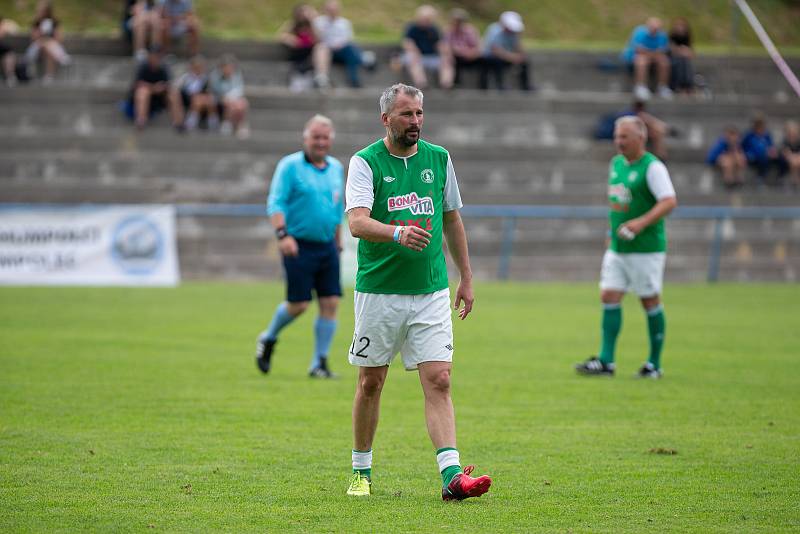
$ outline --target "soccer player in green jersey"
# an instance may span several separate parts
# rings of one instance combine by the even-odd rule
[[[461,277],[453,305],[462,321],[471,313],[474,299],[465,230],[458,210],[462,205],[453,164],[447,151],[420,138],[423,121],[423,94],[418,88],[397,84],[385,90],[380,99],[381,120],[386,130],[386,136],[356,153],[350,161],[346,190],[346,208],[351,235],[359,239],[355,302],[355,331],[349,354],[350,363],[360,368],[353,409],[354,446],[352,453],[353,474],[347,494],[358,496],[371,495],[372,445],[378,422],[380,397],[391,361],[400,351],[405,369],[418,370],[425,401],[425,414],[428,431],[434,447],[442,480],[442,499],[457,500],[479,496],[488,491],[492,480],[487,476],[471,477],[472,465],[462,469],[456,443],[455,417],[450,392],[450,375],[453,350],[453,340],[448,279],[442,243],[444,235]]]
[[[614,142],[619,153],[610,161],[608,195],[610,206],[610,242],[602,263],[600,287],[603,307],[601,353],[575,366],[580,374],[613,376],[616,340],[622,325],[621,301],[626,291],[633,291],[639,296],[647,318],[650,346],[649,358],[639,370],[638,377],[661,379],[661,354],[665,337],[665,319],[660,297],[662,286],[667,244],[664,218],[677,206],[675,191],[665,165],[654,155],[646,151],[647,129],[643,121],[636,116],[625,116],[615,122]]]

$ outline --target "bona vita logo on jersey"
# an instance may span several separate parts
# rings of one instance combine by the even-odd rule
[[[431,197],[420,197],[414,192],[408,194],[388,198],[387,205],[389,212],[405,210],[408,209],[414,215],[434,215],[434,205]]]
[[[624,184],[616,184],[608,186],[608,192],[609,202],[613,211],[618,211],[627,212],[632,199],[631,191]]]

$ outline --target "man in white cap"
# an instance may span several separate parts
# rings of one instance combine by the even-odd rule
[[[484,50],[485,66],[481,78],[481,89],[488,89],[490,75],[495,81],[497,88],[501,90],[505,89],[505,73],[511,66],[516,67],[520,89],[524,91],[532,90],[529,78],[528,59],[522,47],[521,37],[525,27],[521,17],[516,11],[505,11],[500,16],[499,21],[492,24],[487,28],[484,38]]]

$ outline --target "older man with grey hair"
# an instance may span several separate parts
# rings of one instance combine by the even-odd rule
[[[329,349],[336,329],[336,313],[341,294],[339,253],[341,249],[340,224],[343,211],[343,165],[329,154],[335,136],[332,120],[322,115],[315,115],[305,123],[303,131],[303,149],[281,159],[276,167],[270,187],[267,209],[283,262],[287,285],[286,300],[279,304],[268,327],[258,338],[256,360],[258,368],[265,374],[271,370],[273,352],[278,339],[278,333],[308,308],[314,290],[319,304],[319,315],[314,324],[315,347],[309,374],[312,378],[334,378],[328,364]]]
[[[457,500],[479,496],[488,491],[492,481],[487,475],[471,478],[472,465],[462,469],[456,443],[455,417],[450,392],[451,363],[454,350],[448,277],[443,248],[443,234],[461,277],[453,305],[462,320],[470,313],[474,300],[466,235],[459,211],[462,205],[455,172],[449,153],[443,148],[420,139],[423,122],[423,93],[414,87],[398,83],[385,91],[380,99],[381,120],[386,131],[385,137],[357,152],[350,161],[346,191],[346,207],[351,234],[359,239],[355,302],[355,329],[348,360],[360,369],[353,409],[354,446],[352,452],[353,473],[347,493],[354,496],[371,495],[372,465],[372,446],[378,422],[380,397],[390,364],[399,351],[406,370],[418,370],[425,399],[425,413],[428,431],[435,450],[442,481],[442,499]]]
[[[647,127],[640,117],[627,116],[616,119],[614,139],[619,154],[612,158],[609,169],[608,190],[610,228],[609,245],[602,262],[600,286],[603,309],[601,353],[575,366],[579,374],[598,376],[613,376],[615,372],[615,354],[616,340],[622,326],[622,313],[621,302],[626,292],[631,291],[637,294],[646,313],[650,343],[648,360],[638,371],[637,377],[657,379],[662,377],[661,354],[665,338],[665,315],[660,299],[666,257],[667,241],[664,218],[677,206],[676,194],[666,167],[657,157],[645,150]]]

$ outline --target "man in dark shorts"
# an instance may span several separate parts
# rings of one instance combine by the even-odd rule
[[[7,86],[12,87],[17,84],[16,67],[16,56],[10,43],[6,42],[5,38],[7,34],[11,34],[14,26],[16,26],[12,21],[6,20],[0,15],[0,66],[3,72],[5,82]]]
[[[161,50],[154,48],[148,52],[147,61],[138,68],[132,91],[132,96],[134,107],[134,118],[137,129],[144,129],[151,115],[168,107],[170,74],[167,67],[163,64]]]
[[[312,290],[316,291],[320,312],[314,324],[315,345],[309,376],[313,378],[334,378],[326,360],[336,328],[336,314],[339,300],[342,294],[339,275],[340,225],[343,212],[344,177],[342,163],[329,155],[335,133],[331,120],[321,115],[315,115],[306,123],[303,133],[303,150],[286,156],[280,160],[273,176],[268,199],[268,213],[277,237],[287,281],[287,299],[278,306],[268,327],[258,338],[256,360],[259,369],[264,373],[269,373],[272,356],[279,332],[307,309],[312,298]]]

